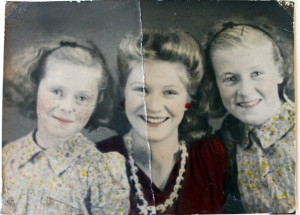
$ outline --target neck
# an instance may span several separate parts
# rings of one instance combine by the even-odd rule
[[[150,145],[148,144],[147,139],[143,138],[134,131],[131,132],[132,138],[132,147],[133,157],[136,163],[153,182],[158,188],[163,189],[167,182],[170,174],[176,162],[175,154],[178,152],[179,148],[178,134],[176,131],[175,135],[171,135],[167,138],[163,140],[159,141],[149,141]]]
[[[150,163],[151,159],[150,148],[149,144],[147,141],[147,139],[143,138],[137,133],[133,130],[131,131],[132,143],[132,154],[135,162],[144,172],[150,179],[151,177],[151,170]]]
[[[153,142],[149,145],[151,145],[151,167],[152,167],[151,171],[152,179],[156,186],[162,190],[164,189],[168,180],[172,170],[176,162],[176,158],[175,155],[178,151],[179,150],[179,146],[178,135],[173,135],[163,141],[157,142]]]
[[[63,143],[70,138],[66,137],[54,137],[54,136],[42,131],[43,130],[37,130],[36,135],[36,140],[38,145],[43,148],[46,149],[50,147],[51,147],[63,144]]]

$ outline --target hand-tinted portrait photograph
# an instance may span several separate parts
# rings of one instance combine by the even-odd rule
[[[279,214],[296,214],[296,148],[294,67],[294,1],[174,0],[96,0],[87,1],[6,1],[5,6],[5,19],[2,124],[2,201],[1,214],[92,215],[117,214],[149,215],[160,214],[249,214],[256,213]]]

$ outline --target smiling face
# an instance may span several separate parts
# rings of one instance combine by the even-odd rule
[[[77,65],[53,58],[49,57],[45,67],[45,77],[40,81],[37,98],[37,112],[38,130],[39,134],[60,138],[67,138],[76,133],[82,130],[88,121],[94,110],[98,94],[98,89],[101,76],[99,72],[100,67],[89,67],[81,65]]]
[[[271,117],[280,107],[281,103],[278,91],[278,84],[282,83],[283,79],[280,74],[278,67],[274,60],[272,44],[269,40],[265,40],[262,42],[246,46],[242,45],[215,50],[211,55],[217,83],[222,100],[223,103],[227,111],[243,122],[250,125],[261,125]]]
[[[184,83],[188,81],[186,68],[181,63],[153,60],[148,60],[144,62],[144,67],[140,64],[136,63],[132,65],[132,69],[125,88],[125,101],[126,115],[132,126],[134,132],[138,133],[142,137],[150,142],[154,142],[166,140],[168,138],[178,138],[178,127],[183,118],[185,110],[185,103],[190,99]]]

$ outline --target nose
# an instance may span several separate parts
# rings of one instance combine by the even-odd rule
[[[69,97],[64,97],[66,98],[62,98],[60,101],[60,110],[65,113],[70,113],[75,112],[75,102],[73,98]]]
[[[158,95],[153,94],[145,96],[146,107],[147,113],[148,114],[159,112],[162,110],[163,105],[162,98]]]
[[[243,97],[241,98],[246,98],[250,97],[253,92],[255,88],[254,83],[250,80],[241,80],[238,86],[237,95],[238,96]]]

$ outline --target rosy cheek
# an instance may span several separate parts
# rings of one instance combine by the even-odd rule
[[[78,109],[77,110],[77,120],[78,118],[81,122],[85,123],[88,122],[88,121],[90,118],[94,110],[94,108],[90,107],[86,107],[88,108]]]
[[[129,110],[133,111],[142,106],[144,106],[144,99],[142,98],[136,97],[132,97],[128,99],[126,99],[125,106],[126,110],[131,111]]]
[[[48,106],[49,108],[50,103],[49,105],[49,101],[42,96],[38,96],[37,99],[37,105],[36,110],[37,114],[40,114],[46,112],[47,108]]]

